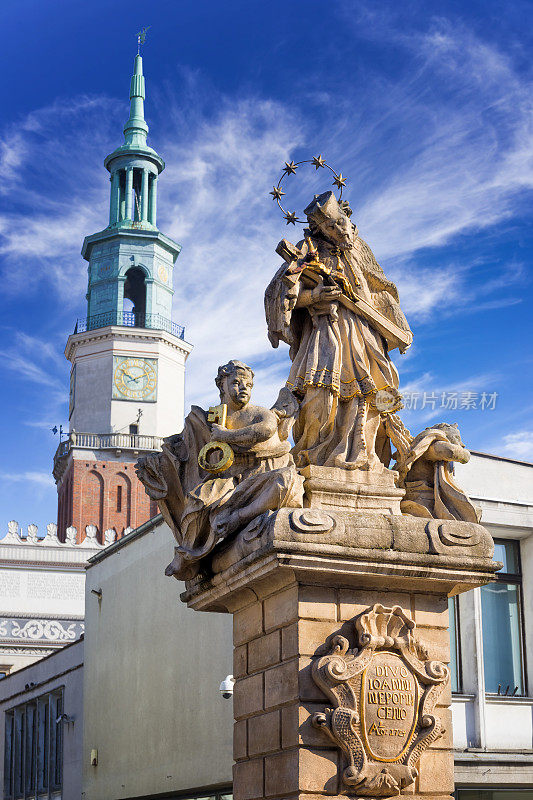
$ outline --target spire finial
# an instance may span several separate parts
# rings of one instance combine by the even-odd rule
[[[143,28],[136,34],[137,38],[137,47],[138,45],[137,55],[140,55],[140,51],[141,47],[145,43],[147,32],[151,26],[148,26]]]
[[[124,129],[125,143],[134,146],[146,146],[146,139],[148,131],[148,127],[145,121],[144,116],[145,82],[143,71],[142,57],[139,52],[135,55],[134,68],[134,73],[131,79],[130,88],[130,115]],[[147,27],[137,34],[138,42],[138,51],[145,40]]]

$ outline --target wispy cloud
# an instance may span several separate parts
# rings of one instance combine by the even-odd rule
[[[24,471],[26,472],[12,473],[0,472],[0,480],[13,483],[18,483],[23,482],[48,489],[55,487],[54,479],[50,473],[33,471]]]
[[[35,110],[0,133],[0,164],[5,165],[0,193],[7,201],[0,210],[0,252],[3,287],[6,292],[29,294],[38,290],[43,281],[50,283],[65,303],[74,304],[83,292],[86,278],[79,253],[84,236],[105,226],[105,211],[108,201],[106,184],[102,177],[101,161],[112,148],[114,128],[120,130],[119,117],[121,106],[105,97],[77,97],[57,101],[50,106]]]
[[[458,19],[420,17],[415,28],[404,7],[387,5],[387,14],[378,7],[360,2],[343,6],[343,21],[356,38],[368,38],[402,57],[403,69],[393,78],[371,72],[349,95],[350,105],[364,109],[350,144],[348,132],[343,133],[348,152],[353,152],[350,176],[367,191],[358,199],[357,214],[360,229],[397,280],[411,312],[423,317],[445,297],[453,306],[461,304],[461,290],[468,282],[469,269],[450,263],[431,276],[425,264],[431,260],[430,249],[441,248],[460,234],[493,228],[519,210],[524,201],[524,192],[533,189],[533,105],[531,101],[531,82],[496,45],[481,40]],[[412,289],[413,285],[423,288],[418,295]]]
[[[478,70],[469,69],[469,50],[472,46],[465,38],[443,34],[440,39],[442,58],[436,63],[435,53],[426,68],[444,69],[451,55],[457,56],[459,48],[464,58],[462,69],[448,75],[449,80],[464,87],[467,97],[452,107],[444,103],[434,116],[426,106],[426,125],[422,127],[416,150],[361,209],[361,214],[382,255],[389,256],[444,244],[453,236],[473,228],[484,228],[496,224],[516,210],[512,195],[524,188],[533,187],[533,140],[529,129],[532,121],[529,87],[518,80],[509,66],[504,68],[492,52],[485,47],[485,68],[482,80]]]
[[[445,417],[447,422],[451,418],[455,421],[461,418],[466,411],[470,414],[493,413],[487,409],[489,395],[494,393],[498,396],[497,387],[502,376],[495,372],[470,375],[467,379],[453,381],[448,384],[444,383],[440,377],[428,371],[420,376],[400,386],[401,391],[405,399],[405,409],[399,413],[407,424],[422,425]],[[484,392],[487,396],[484,409],[481,404],[481,396]]]
[[[63,354],[53,341],[27,334],[21,331],[10,331],[10,340],[5,335],[6,343],[0,353],[0,363],[10,374],[9,382],[12,386],[15,378],[20,382],[23,400],[22,404],[25,409],[32,408],[31,398],[35,396],[39,398],[32,414],[26,411],[21,423],[32,428],[48,430],[62,421],[67,398],[66,363]],[[37,387],[37,392],[32,391]]]
[[[331,161],[351,177],[349,195],[361,233],[398,285],[407,315],[423,322],[438,312],[440,318],[460,311],[518,302],[521,297],[502,294],[501,287],[519,286],[524,277],[518,265],[502,264],[500,282],[472,280],[475,267],[444,256],[435,267],[430,254],[464,232],[495,226],[515,211],[522,191],[533,186],[531,115],[528,85],[507,57],[460,25],[437,20],[408,33],[373,11],[372,25],[353,27],[353,41],[370,31],[390,47],[401,49],[410,68],[393,80],[371,71],[353,89],[346,80],[289,102],[276,102],[249,93],[237,101],[206,89],[199,74],[184,72],[180,92],[148,97],[147,109],[154,137],[150,141],[165,157],[166,169],[160,182],[159,227],[184,246],[176,267],[174,315],[196,348],[187,365],[187,387],[190,398],[211,397],[216,366],[233,356],[252,361],[273,380],[282,379],[289,363],[286,347],[272,352],[267,341],[262,303],[264,289],[279,261],[273,247],[287,231],[267,194],[286,157],[325,148]],[[101,159],[118,144],[126,106],[104,97],[79,97],[34,112],[2,134],[0,156],[6,162],[4,188],[17,201],[0,214],[0,251],[4,264],[4,285],[12,292],[27,292],[31,265],[32,286],[50,281],[65,305],[78,303],[86,286],[86,272],[79,251],[84,236],[106,226],[108,186]],[[26,353],[4,355],[12,370],[55,391],[58,383],[40,363]],[[319,187],[315,174],[301,175],[289,202],[297,211]],[[370,13],[364,4],[358,4],[359,14]],[[313,103],[312,116],[305,103]]]
[[[212,396],[216,392],[213,381],[218,365],[234,357],[262,362],[273,357],[266,338],[262,295],[279,259],[272,250],[279,238],[279,217],[269,213],[268,194],[273,178],[292,150],[301,143],[301,128],[296,117],[279,104],[247,100],[236,104],[223,104],[215,119],[198,121],[194,135],[166,145],[167,172],[161,195],[161,227],[183,244],[183,253],[178,260],[175,275],[176,298],[174,306],[176,318],[186,324],[186,337],[195,344],[196,352],[187,364],[187,385],[195,397]],[[287,359],[286,353],[276,354],[278,361]],[[184,130],[177,119],[177,130]]]
[[[503,446],[500,451],[503,454],[523,460],[533,461],[533,430],[526,429],[503,436]]]
[[[61,391],[62,383],[50,368],[50,362],[55,368],[63,367],[64,361],[59,352],[51,342],[22,332],[15,332],[11,343],[0,354],[0,361],[10,370],[18,374],[18,376],[33,383]]]

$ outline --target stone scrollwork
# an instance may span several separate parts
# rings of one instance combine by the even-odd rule
[[[44,640],[52,642],[69,642],[78,639],[84,631],[84,623],[79,621],[44,619],[36,619],[2,618],[0,622],[0,636],[10,639],[27,640],[35,641]]]
[[[333,707],[313,715],[313,724],[324,732],[344,753],[344,762],[340,777],[343,792],[355,791],[359,795],[386,797],[396,795],[416,779],[418,758],[443,732],[441,721],[433,712],[438,699],[449,678],[449,669],[444,663],[427,659],[425,649],[414,637],[415,624],[398,605],[391,608],[376,604],[357,618],[354,625],[359,647],[350,650],[348,640],[342,636],[335,636],[329,653],[313,662],[313,680],[333,703]]]
[[[328,514],[320,509],[306,509],[292,511],[290,516],[292,526],[296,531],[304,533],[325,533],[331,530],[335,523],[333,518]]]
[[[430,545],[430,552],[436,554],[444,554],[449,553],[451,547],[458,547],[463,548],[474,547],[480,543],[482,539],[483,529],[478,525],[470,523],[466,523],[466,527],[459,528],[446,521],[442,522],[439,520],[431,520],[427,523],[426,530]]]

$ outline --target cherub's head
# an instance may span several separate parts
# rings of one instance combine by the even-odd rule
[[[344,249],[350,249],[353,245],[358,234],[356,226],[350,221],[351,210],[348,203],[343,202],[339,203],[331,190],[315,197],[313,201],[305,210],[312,236],[319,236]]]
[[[457,423],[452,424],[448,423],[439,423],[429,427],[427,430],[437,429],[442,431],[446,436],[448,440],[452,444],[460,446],[465,448]]]
[[[235,360],[231,360],[226,364],[218,368],[218,372],[215,382],[220,392],[221,403],[224,403],[233,408],[238,409],[242,408],[248,404],[250,400],[253,383],[254,374],[251,368],[242,362]]]

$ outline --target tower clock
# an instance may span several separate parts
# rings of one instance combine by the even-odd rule
[[[114,356],[113,373],[113,390],[112,395],[113,399],[131,400],[147,402],[157,402],[157,360],[146,358],[124,358],[120,356]]]

